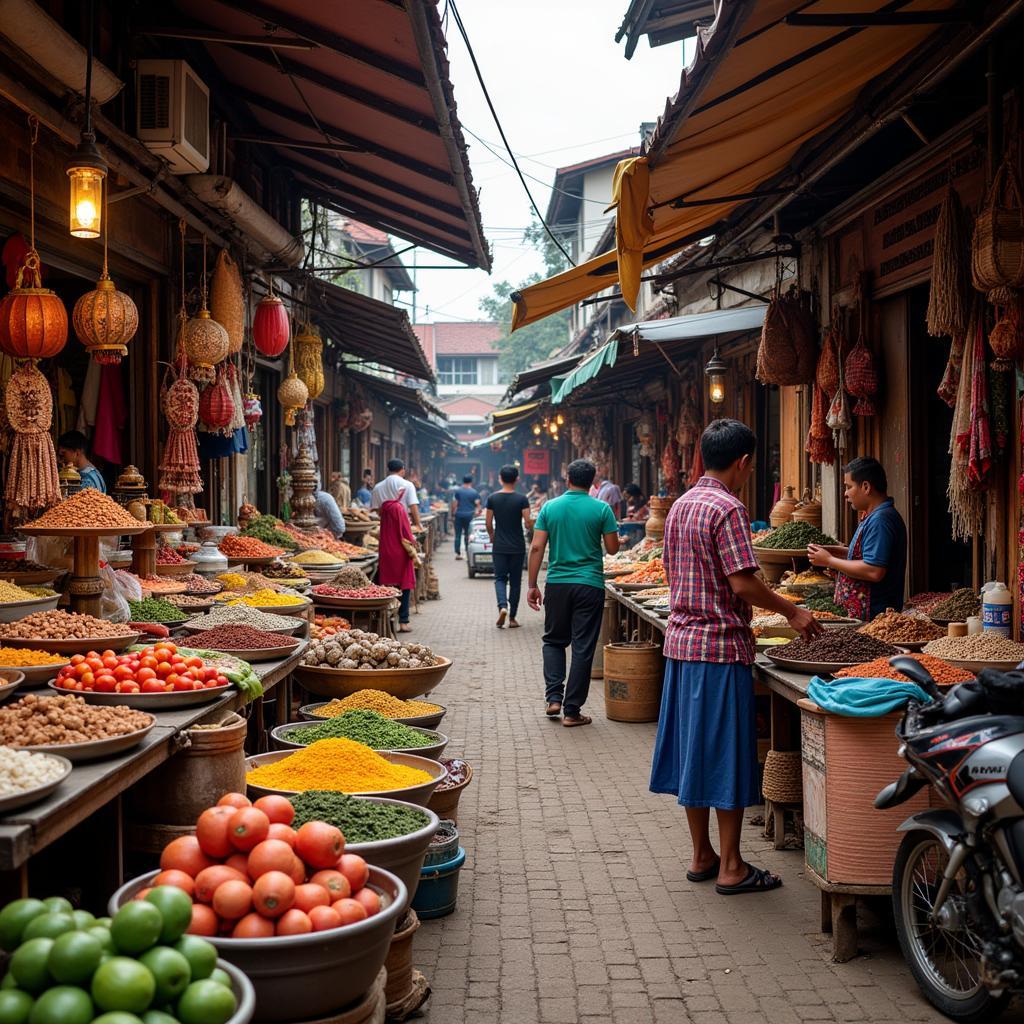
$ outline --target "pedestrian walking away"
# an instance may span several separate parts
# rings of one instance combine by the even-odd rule
[[[670,592],[670,612],[664,644],[666,667],[650,784],[652,792],[673,794],[685,809],[694,851],[687,877],[692,883],[716,879],[716,891],[723,895],[769,891],[782,885],[780,877],[745,863],[739,849],[744,810],[759,801],[756,728],[752,671],[754,644],[750,623],[753,605],[783,614],[793,628],[806,638],[822,632],[813,615],[778,596],[759,579],[747,511],[736,495],[750,477],[756,445],[755,433],[739,421],[723,419],[712,422],[701,436],[700,450],[706,474],[673,504],[665,523],[663,555]],[[711,807],[717,811],[720,851],[714,851],[709,832]]]
[[[420,527],[419,500],[415,486],[406,477],[405,463],[398,458],[389,460],[387,467],[389,475],[372,489],[370,508],[379,510],[386,500],[400,500],[412,524]]]
[[[463,477],[463,485],[453,491],[451,501],[451,513],[454,524],[455,535],[454,546],[456,560],[461,560],[462,541],[465,540],[468,555],[468,545],[470,530],[473,519],[479,510],[481,502],[480,495],[473,487],[473,478],[470,474]]]
[[[383,586],[392,586],[401,590],[399,613],[399,632],[411,632],[410,620],[410,601],[412,590],[415,586],[415,570],[414,559],[415,541],[406,507],[402,499],[405,480],[392,474],[374,488],[375,498],[380,497],[379,556],[377,582]]]
[[[619,549],[618,524],[611,506],[588,495],[597,473],[593,463],[580,459],[569,464],[567,493],[544,504],[536,522],[529,557],[528,605],[535,611],[544,605],[543,667],[548,718],[563,717],[563,726],[588,725],[592,720],[581,711],[588,696],[592,662],[601,627],[604,603],[603,549],[613,555]],[[549,564],[543,596],[538,582],[545,551],[550,543]],[[572,662],[566,679],[566,649],[572,645]]]
[[[486,510],[486,528],[492,544],[492,557],[498,613],[497,627],[502,629],[508,620],[509,628],[519,628],[517,616],[526,551],[524,529],[532,525],[530,502],[526,496],[515,489],[519,473],[514,465],[502,466],[499,474],[503,488],[487,497]]]

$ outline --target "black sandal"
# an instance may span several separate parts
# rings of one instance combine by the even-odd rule
[[[688,870],[686,874],[686,879],[691,882],[696,883],[705,882],[717,877],[720,869],[720,859],[716,858],[714,864],[710,867],[701,871],[696,871]]]
[[[715,889],[716,893],[725,896],[753,893],[765,893],[783,886],[782,880],[765,869],[759,869],[749,864],[748,874],[741,883],[733,885],[726,885],[716,884]]]

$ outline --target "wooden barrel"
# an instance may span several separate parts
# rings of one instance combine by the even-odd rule
[[[139,782],[131,789],[130,810],[136,821],[161,822],[167,825],[193,825],[201,812],[216,803],[227,792],[246,792],[244,743],[247,731],[247,721],[235,713],[227,716],[220,728],[193,728],[187,731],[189,745]]]
[[[660,646],[649,642],[608,643],[604,648],[604,676],[606,715],[609,720],[627,722],[654,722],[659,716],[663,676],[663,658]]]

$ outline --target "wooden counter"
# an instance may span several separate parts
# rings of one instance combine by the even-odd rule
[[[14,810],[0,818],[0,871],[11,871],[23,867],[29,858],[69,831],[171,757],[183,746],[183,732],[192,726],[246,706],[241,692],[233,690],[214,702],[178,711],[154,711],[157,723],[140,745],[114,758],[74,764],[72,772],[50,797],[39,803]],[[266,693],[285,683],[306,649],[304,644],[285,659],[253,665],[261,679]],[[282,685],[282,699],[278,701],[278,718],[287,721],[287,687]],[[248,705],[262,730],[262,702],[261,698]]]

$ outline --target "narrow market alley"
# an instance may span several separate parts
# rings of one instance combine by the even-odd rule
[[[449,707],[450,752],[471,762],[475,775],[459,806],[459,825],[467,855],[455,914],[437,921],[424,921],[415,941],[415,962],[434,986],[427,1019],[433,1024],[569,1024],[573,1022],[736,1024],[788,1024],[803,1021],[944,1021],[922,998],[901,957],[890,924],[869,915],[862,921],[862,955],[847,964],[830,963],[831,944],[819,932],[819,891],[802,877],[803,851],[773,851],[756,826],[745,827],[745,847],[754,861],[782,875],[786,885],[776,893],[729,900],[684,879],[690,846],[682,808],[646,789],[655,726],[612,723],[604,718],[601,683],[594,683],[589,706],[595,725],[570,731],[544,718],[539,668],[542,616],[523,607],[520,630],[496,630],[491,577],[469,579],[447,543],[435,558],[443,599],[423,605],[413,619],[414,635],[455,659],[455,668],[433,697]],[[1021,1020],[1012,1011],[1003,1020]]]

